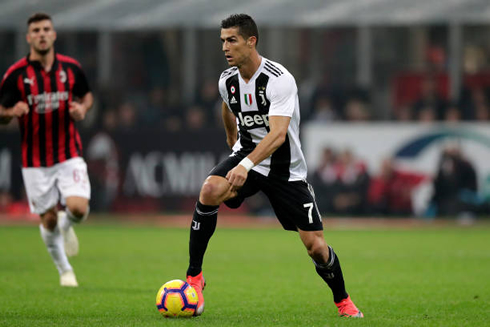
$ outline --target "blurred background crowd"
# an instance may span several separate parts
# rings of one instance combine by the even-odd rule
[[[280,62],[295,76],[299,89],[303,125],[311,123],[323,124],[326,129],[336,123],[449,124],[455,127],[462,123],[488,123],[490,115],[490,24],[468,16],[466,20],[450,19],[463,8],[476,12],[480,6],[487,8],[486,1],[454,1],[444,9],[435,1],[411,1],[415,8],[404,16],[404,2],[386,1],[363,1],[362,6],[393,6],[393,12],[385,14],[390,19],[354,22],[356,15],[346,14],[350,21],[329,21],[329,2],[335,12],[343,1],[324,2],[325,24],[316,16],[311,16],[311,21],[289,25],[286,13],[281,21],[273,15],[270,21],[259,15],[260,5],[248,12],[256,15],[260,33],[259,52],[269,59]],[[89,26],[91,22],[80,22],[88,12],[80,11],[79,28],[68,19],[77,13],[75,5],[70,3],[67,14],[61,9],[51,13],[58,32],[56,51],[75,57],[82,64],[96,97],[96,104],[89,116],[79,126],[84,138],[86,157],[93,158],[90,170],[95,195],[99,186],[106,192],[117,193],[116,189],[123,187],[117,176],[123,168],[117,157],[125,146],[114,141],[113,134],[164,132],[167,138],[153,141],[170,142],[168,135],[221,132],[221,103],[217,83],[220,73],[228,67],[222,55],[219,34],[219,22],[228,12],[210,22],[191,24],[192,16],[183,22],[162,26],[153,24],[154,20],[131,20],[130,8],[118,21],[123,27]],[[414,215],[411,190],[426,179],[427,175],[399,170],[393,158],[379,158],[379,167],[371,168],[349,148],[324,147],[319,165],[310,170],[310,182],[314,185],[320,210],[325,214],[344,215]],[[430,177],[434,192],[423,216],[446,215],[470,212],[484,215],[488,213],[487,202],[481,192],[483,186],[471,160],[460,147],[451,147],[441,151],[436,173]],[[25,25],[5,23],[0,26],[0,68],[2,72],[29,51],[24,41]],[[4,182],[0,203],[0,209],[4,210],[22,197],[8,189]],[[13,3],[4,4],[4,15],[15,11],[22,22],[31,14],[29,1],[23,1],[23,10],[13,11]],[[17,123],[0,127],[2,137],[16,137]],[[115,195],[101,204],[94,203],[95,210],[114,210]],[[260,213],[268,210],[259,198],[251,201],[248,210]],[[360,10],[353,1],[353,8],[343,7],[357,14]],[[434,19],[427,13],[427,7],[436,12]],[[99,185],[97,173],[102,176],[104,187]],[[162,209],[142,201],[156,211]],[[319,6],[319,2],[313,0],[309,6]],[[90,146],[96,136],[98,146]],[[87,11],[92,2],[84,1]],[[99,158],[105,158],[101,169]],[[53,6],[61,1],[50,0]],[[129,6],[127,1],[118,1]]]

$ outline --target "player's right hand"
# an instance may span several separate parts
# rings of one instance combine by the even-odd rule
[[[235,191],[242,187],[246,180],[248,176],[248,172],[247,172],[246,168],[241,165],[237,165],[231,170],[227,172],[226,178],[230,184],[233,190]]]
[[[12,113],[13,117],[19,117],[25,114],[28,114],[29,112],[29,107],[26,102],[20,101],[15,104],[15,105],[12,109]]]

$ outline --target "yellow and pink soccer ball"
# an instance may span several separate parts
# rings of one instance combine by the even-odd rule
[[[189,317],[194,315],[198,304],[198,295],[194,288],[186,282],[178,279],[166,282],[159,290],[156,297],[156,305],[159,312],[165,317]]]

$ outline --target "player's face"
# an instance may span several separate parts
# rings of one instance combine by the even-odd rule
[[[43,21],[34,22],[29,25],[27,35],[27,43],[31,46],[31,50],[43,55],[47,54],[51,50],[56,38],[56,33],[50,20],[41,20]]]
[[[250,55],[253,50],[252,37],[246,40],[238,33],[239,29],[237,28],[233,28],[221,29],[221,33],[222,49],[225,55],[226,60],[230,66],[235,66],[240,67],[249,59]]]

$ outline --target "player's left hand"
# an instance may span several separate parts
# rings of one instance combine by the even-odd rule
[[[73,120],[78,121],[80,121],[84,119],[87,111],[84,105],[80,103],[76,102],[70,102],[69,111],[69,113]]]
[[[246,180],[248,176],[248,172],[247,172],[246,168],[241,165],[238,165],[232,169],[227,173],[226,178],[231,185],[233,190],[236,190],[242,187]]]

